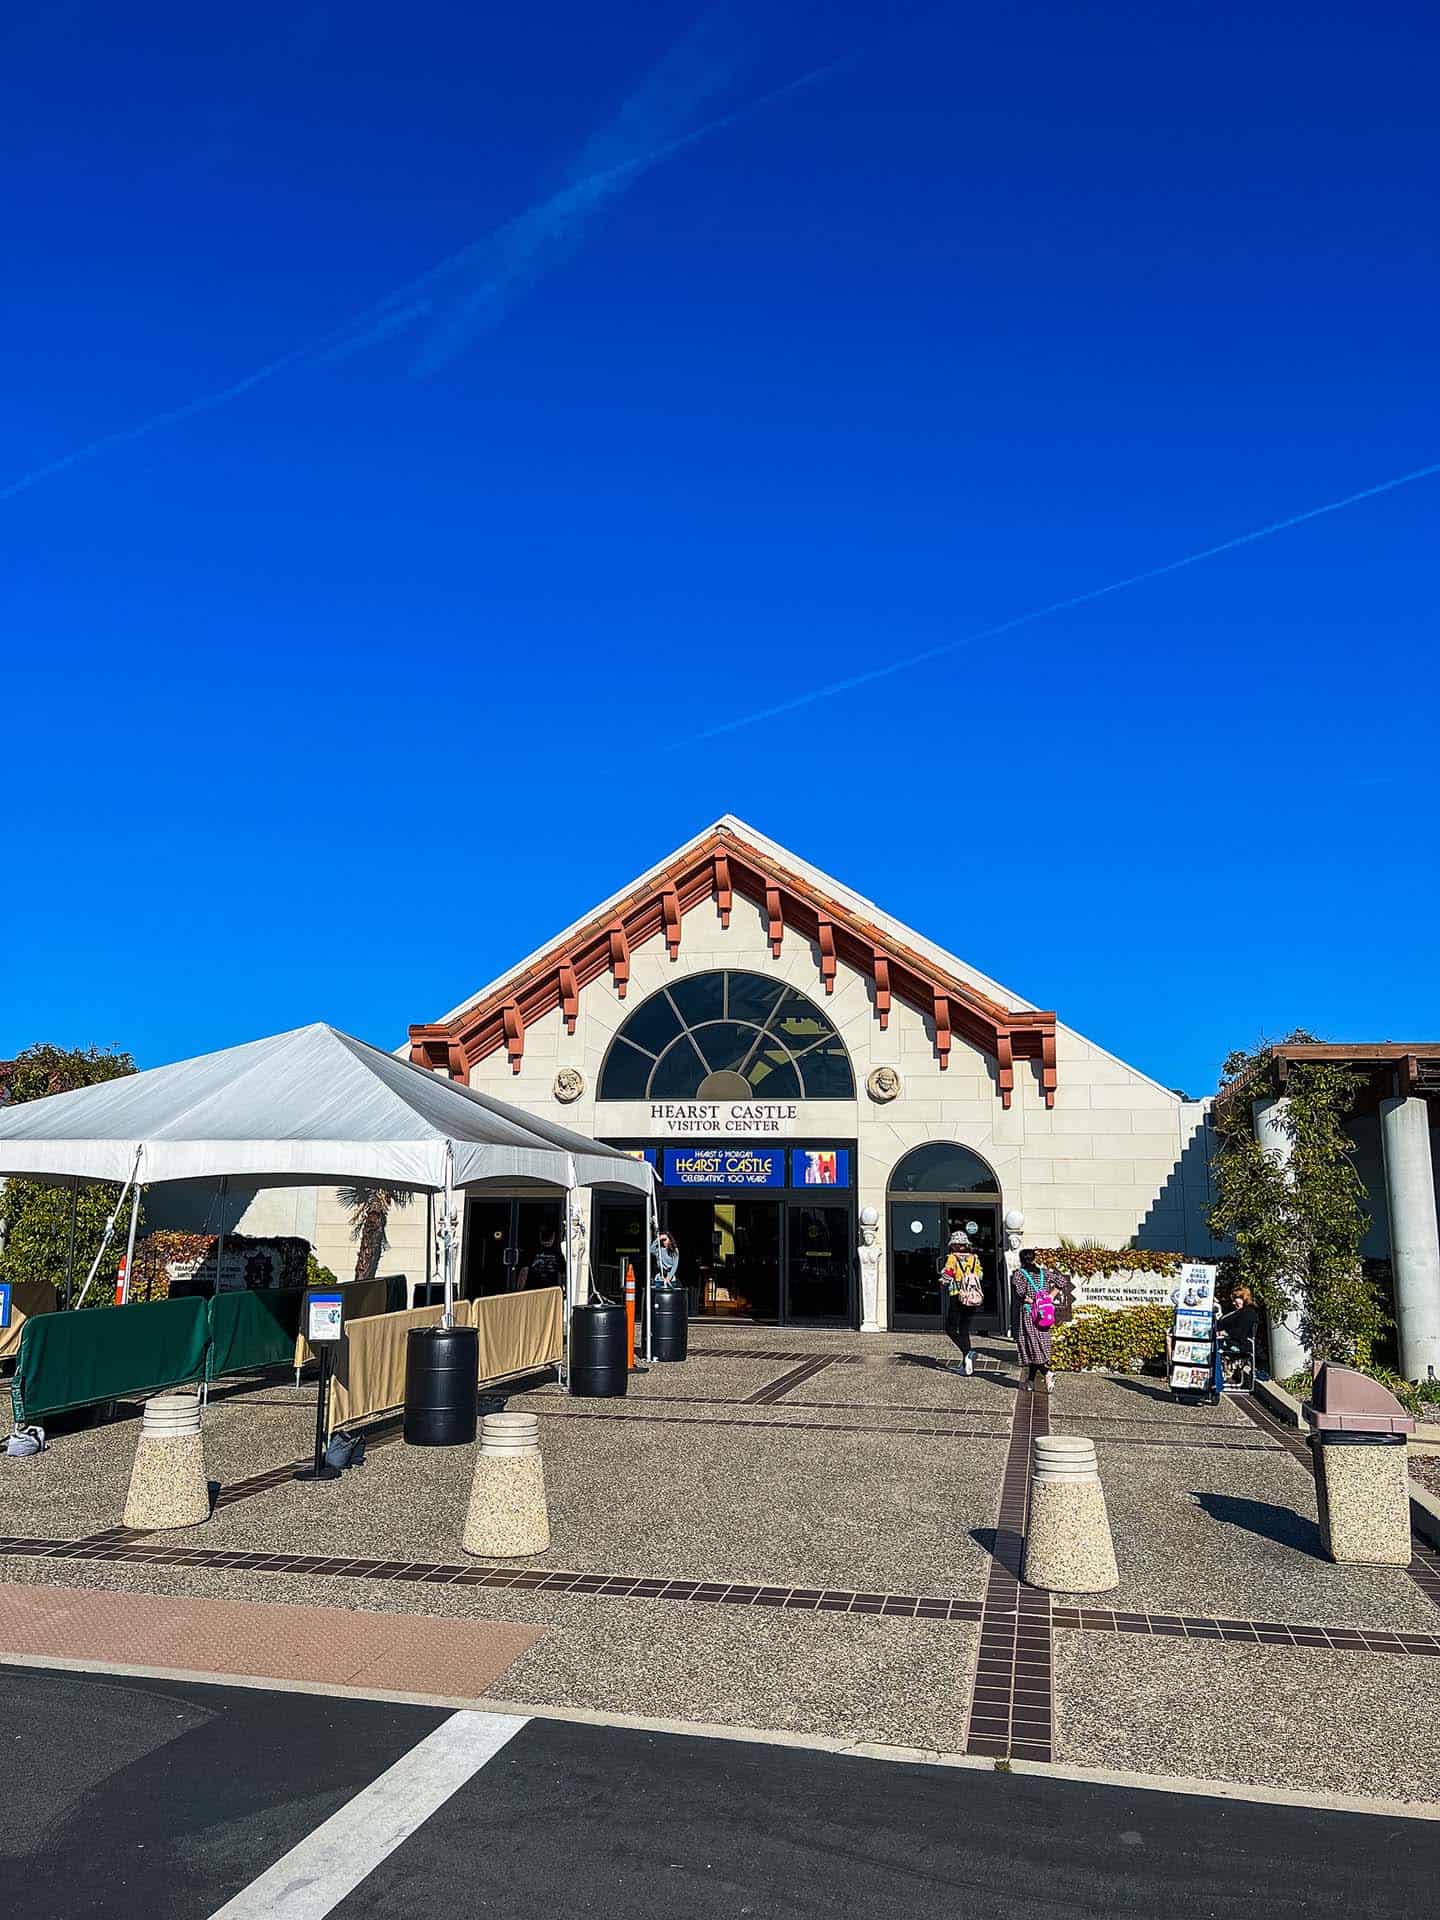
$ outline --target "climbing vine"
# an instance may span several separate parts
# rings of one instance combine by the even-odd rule
[[[1213,1165],[1218,1197],[1209,1214],[1213,1233],[1235,1249],[1222,1263],[1221,1290],[1243,1281],[1262,1305],[1278,1316],[1298,1314],[1300,1337],[1316,1365],[1325,1358],[1364,1364],[1386,1321],[1381,1296],[1359,1255],[1369,1222],[1345,1122],[1364,1083],[1363,1076],[1338,1063],[1323,1061],[1289,1063],[1279,1124],[1291,1147],[1287,1169],[1253,1137],[1252,1104],[1268,1091],[1269,1043],[1250,1052],[1233,1052],[1224,1064],[1216,1107],[1217,1154]],[[1288,1043],[1306,1043],[1314,1037],[1300,1030],[1288,1035]]]

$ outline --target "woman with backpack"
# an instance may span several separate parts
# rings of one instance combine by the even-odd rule
[[[960,1350],[961,1361],[949,1363],[949,1370],[969,1376],[973,1374],[974,1366],[970,1335],[971,1324],[984,1299],[983,1268],[968,1236],[962,1229],[956,1229],[949,1237],[947,1256],[941,1270],[941,1284],[946,1296],[944,1330]]]
[[[1052,1334],[1055,1318],[1055,1297],[1032,1249],[1021,1249],[1019,1264],[1012,1278],[1015,1311],[1014,1330],[1020,1363],[1027,1369],[1026,1390],[1033,1393],[1037,1379],[1043,1376],[1047,1392],[1053,1386],[1052,1359]]]

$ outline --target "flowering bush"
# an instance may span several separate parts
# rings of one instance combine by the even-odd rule
[[[1131,1247],[1114,1249],[1091,1245],[1036,1249],[1036,1256],[1041,1267],[1077,1278],[1102,1277],[1117,1273],[1133,1271],[1157,1273],[1166,1277],[1178,1275],[1184,1257],[1178,1252],[1144,1250]]]
[[[1107,1369],[1126,1372],[1135,1363],[1163,1359],[1167,1337],[1173,1326],[1174,1312],[1170,1306],[1154,1304],[1109,1310],[1082,1306],[1077,1309],[1074,1319],[1055,1330],[1052,1345],[1052,1365],[1059,1370]]]

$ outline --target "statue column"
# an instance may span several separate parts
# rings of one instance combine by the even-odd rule
[[[861,1289],[861,1331],[866,1332],[882,1331],[880,1280],[883,1252],[878,1231],[880,1212],[874,1205],[866,1205],[860,1209],[858,1255]]]
[[[1400,1370],[1408,1378],[1421,1380],[1440,1373],[1440,1243],[1427,1100],[1414,1094],[1383,1099],[1380,1108]]]
[[[1260,1099],[1254,1103],[1252,1119],[1255,1138],[1272,1160],[1288,1172],[1292,1150],[1292,1141],[1284,1123],[1288,1114],[1288,1101],[1281,1097]],[[1306,1367],[1308,1356],[1300,1338],[1298,1312],[1282,1318],[1267,1312],[1271,1376],[1278,1381]]]

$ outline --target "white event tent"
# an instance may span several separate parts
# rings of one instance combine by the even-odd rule
[[[454,1191],[486,1187],[619,1188],[654,1194],[650,1165],[422,1069],[319,1022],[227,1049],[0,1110],[0,1174],[53,1182],[108,1181],[123,1186],[111,1226],[129,1188],[164,1182],[239,1179],[261,1185],[372,1184],[444,1195],[440,1224],[447,1321],[454,1301]],[[566,1240],[569,1247],[571,1207],[566,1201]]]

